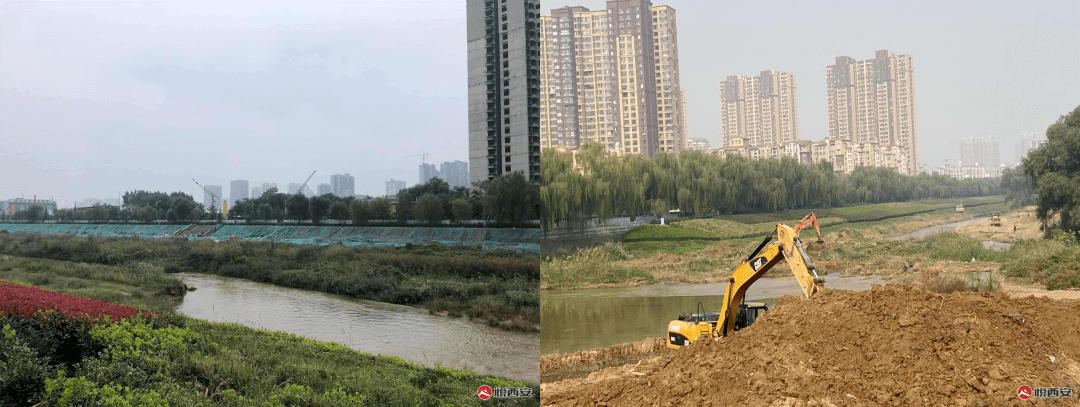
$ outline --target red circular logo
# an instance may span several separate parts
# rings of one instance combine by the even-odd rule
[[[483,385],[478,388],[477,393],[478,397],[483,400],[486,400],[492,397],[493,389],[487,385]]]
[[[1031,386],[1023,385],[1017,390],[1017,394],[1020,399],[1026,400],[1031,397],[1033,392]]]

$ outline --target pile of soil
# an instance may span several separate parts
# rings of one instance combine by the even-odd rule
[[[874,286],[870,291],[824,290],[809,301],[795,296],[782,297],[776,307],[746,329],[717,340],[701,340],[670,355],[594,373],[585,379],[568,380],[541,387],[542,405],[577,406],[784,405],[1022,405],[1015,392],[1022,384],[1034,387],[1073,387],[1075,397],[1062,402],[1075,405],[1080,383],[1080,302],[1029,297],[1011,298],[1004,294],[970,293],[937,294],[902,285]]]

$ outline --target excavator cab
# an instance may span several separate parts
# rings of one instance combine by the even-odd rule
[[[755,302],[744,303],[739,306],[739,310],[735,322],[735,329],[736,331],[749,326],[754,323],[761,314],[768,310],[768,306],[765,303]]]

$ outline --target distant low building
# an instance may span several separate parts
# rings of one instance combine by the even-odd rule
[[[12,215],[17,212],[22,211],[34,206],[39,206],[44,208],[47,214],[52,215],[56,208],[56,204],[55,200],[15,198],[4,202],[6,215]]]
[[[710,144],[708,140],[703,138],[692,138],[687,141],[686,148],[690,150],[695,150],[706,151],[711,149]]]
[[[934,173],[949,176],[960,180],[972,178],[989,178],[991,175],[987,168],[978,163],[964,165],[962,160],[955,166],[945,165],[934,171]]]

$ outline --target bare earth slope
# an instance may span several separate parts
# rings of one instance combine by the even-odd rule
[[[1029,405],[1016,397],[1017,388],[1024,384],[1034,387],[1071,387],[1080,390],[1080,302],[1031,297],[1011,298],[1004,294],[959,293],[940,295],[905,286],[889,285],[862,292],[827,290],[808,300],[793,296],[785,297],[752,326],[718,341],[702,341],[671,354],[628,365],[603,370],[582,378],[541,385],[542,405],[577,406],[784,405]],[[1067,405],[1078,404],[1075,398],[1060,401]]]

